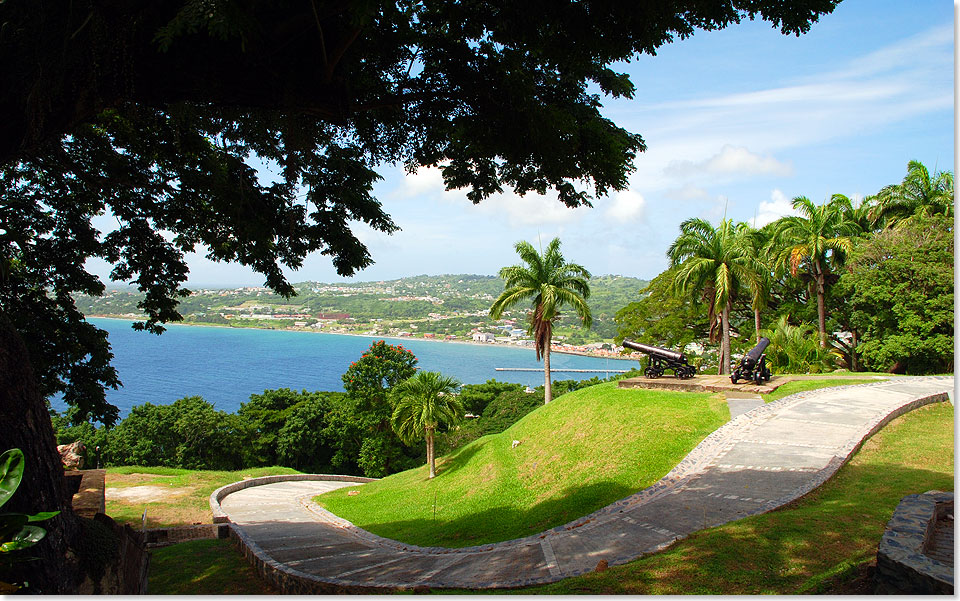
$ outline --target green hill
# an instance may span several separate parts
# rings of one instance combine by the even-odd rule
[[[360,487],[350,487],[315,497],[318,504],[359,526],[381,536],[423,546],[463,547],[527,536],[563,524],[653,484],[671,469],[701,441],[730,418],[726,404],[719,395],[617,388],[613,381],[566,394],[529,414],[502,433],[486,436],[438,460],[438,476],[429,481],[426,467],[406,471]]]

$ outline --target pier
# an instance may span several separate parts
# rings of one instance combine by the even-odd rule
[[[551,369],[551,373],[565,372],[580,373],[625,373],[630,370],[606,369]],[[496,371],[536,372],[544,372],[543,368],[514,368],[496,367]]]

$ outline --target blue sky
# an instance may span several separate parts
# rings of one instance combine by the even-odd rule
[[[371,251],[375,264],[347,281],[382,280],[420,274],[467,273],[495,275],[501,267],[519,262],[512,246],[519,240],[546,242],[559,235],[566,260],[582,264],[594,274],[619,274],[651,279],[667,266],[665,252],[685,218],[699,216],[717,224],[724,213],[737,220],[768,222],[790,211],[789,199],[802,195],[819,202],[835,192],[861,198],[903,178],[908,160],[918,159],[931,169],[954,170],[954,5],[943,0],[892,1],[846,0],[803,36],[784,36],[764,21],[746,22],[719,32],[703,32],[661,48],[656,57],[642,56],[623,66],[638,89],[634,100],[606,100],[604,113],[624,128],[643,136],[649,149],[637,157],[629,190],[596,200],[593,208],[567,209],[552,197],[502,195],[473,206],[461,191],[445,192],[438,172],[428,169],[406,176],[400,168],[385,167],[375,193],[403,231],[387,236],[358,225],[355,230]],[[199,254],[190,256],[190,285],[261,285],[264,278],[241,266],[210,263]],[[341,281],[327,258],[310,256],[291,281]]]

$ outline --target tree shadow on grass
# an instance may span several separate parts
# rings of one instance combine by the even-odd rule
[[[384,536],[412,544],[427,546],[465,547],[526,537],[568,523],[635,492],[632,488],[616,482],[603,481],[582,486],[567,487],[562,492],[527,509],[521,509],[511,506],[498,506],[453,519],[446,518],[456,509],[448,506],[439,507],[435,519],[420,519],[400,520],[378,523],[374,529]]]
[[[940,472],[887,465],[848,466],[837,477],[805,497],[766,514],[749,517],[695,533],[667,550],[600,573],[593,573],[534,589],[528,592],[618,594],[776,594],[830,592],[831,580],[855,570],[857,565],[875,558],[877,548],[887,523],[903,496],[934,490],[953,490],[953,477]]]

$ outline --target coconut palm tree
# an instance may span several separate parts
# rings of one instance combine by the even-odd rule
[[[580,319],[583,327],[590,328],[592,321],[591,312],[586,302],[590,294],[589,283],[590,273],[580,265],[566,262],[560,251],[560,238],[554,238],[548,245],[546,251],[540,255],[529,242],[521,241],[515,244],[515,250],[526,264],[501,268],[499,275],[505,282],[505,289],[494,302],[489,313],[493,319],[500,319],[506,310],[526,301],[532,301],[528,332],[533,338],[537,361],[543,358],[545,383],[545,404],[552,401],[552,384],[550,368],[550,351],[553,321],[559,317],[561,307],[570,306]]]
[[[889,185],[881,189],[875,197],[876,203],[872,217],[877,222],[883,223],[887,228],[918,214],[926,215],[942,214],[948,217],[952,216],[954,211],[954,185],[952,172],[935,172],[932,177],[926,167],[920,161],[909,161],[906,175],[900,184]]]
[[[827,202],[818,206],[806,197],[800,196],[793,199],[792,205],[802,216],[786,216],[779,220],[775,229],[775,244],[779,249],[777,264],[782,269],[789,267],[791,275],[796,276],[801,268],[805,268],[812,277],[817,300],[818,326],[821,348],[827,348],[825,300],[828,274],[832,263],[838,268],[852,247],[851,236],[858,234],[859,227],[848,217],[852,209],[849,199],[842,195],[835,195]]]
[[[412,444],[425,437],[430,479],[436,476],[434,449],[434,434],[441,425],[453,426],[461,422],[464,415],[464,408],[454,393],[460,385],[459,381],[436,372],[422,371],[395,386],[395,393],[399,399],[392,416],[393,429],[404,443]]]
[[[742,285],[748,285],[756,277],[757,265],[750,251],[750,232],[742,225],[735,225],[731,220],[723,219],[717,229],[701,218],[690,218],[680,225],[681,234],[669,247],[667,254],[677,271],[674,287],[679,295],[696,296],[702,295],[707,302],[712,325],[719,309],[722,334],[719,374],[730,374],[730,314],[733,297]]]

